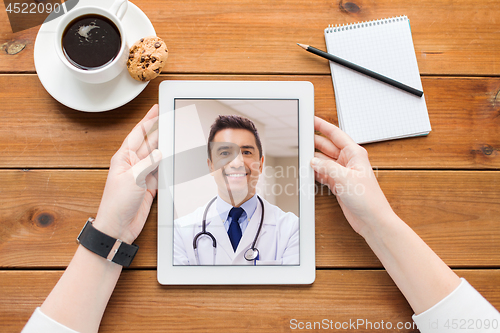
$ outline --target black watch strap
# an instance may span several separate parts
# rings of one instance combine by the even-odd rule
[[[129,266],[134,258],[139,248],[136,244],[131,245],[107,235],[95,228],[92,223],[95,219],[89,218],[77,238],[77,242],[89,250],[106,259],[125,267]]]

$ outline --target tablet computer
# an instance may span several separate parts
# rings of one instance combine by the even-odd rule
[[[315,229],[314,200],[315,192],[314,173],[310,165],[314,152],[314,88],[310,82],[201,81],[163,81],[159,88],[159,148],[164,156],[159,166],[158,191],[158,280],[160,284],[176,285],[245,284],[311,284],[315,278]]]

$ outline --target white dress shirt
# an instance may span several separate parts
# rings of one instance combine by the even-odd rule
[[[255,194],[254,196],[245,202],[240,206],[243,210],[243,212],[238,222],[239,222],[242,233],[243,235],[257,207],[257,195]],[[217,196],[216,204],[217,210],[222,220],[227,233],[232,220],[228,218],[229,213],[233,206]]]
[[[500,332],[500,313],[478,292],[468,283],[465,279],[461,278],[461,283],[455,290],[439,302],[429,309],[418,315],[413,315],[413,319],[417,325],[421,333],[474,332],[474,333],[495,332]]]

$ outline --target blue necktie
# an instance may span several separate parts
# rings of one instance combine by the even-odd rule
[[[242,236],[242,233],[241,228],[238,222],[238,221],[244,210],[240,207],[236,208],[233,207],[230,211],[229,213],[229,217],[231,217],[231,222],[228,230],[228,234],[234,251],[236,251],[237,248],[239,243]]]

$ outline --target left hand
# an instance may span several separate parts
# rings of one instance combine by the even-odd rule
[[[120,239],[125,242],[131,244],[138,236],[142,230],[148,215],[158,187],[157,171],[155,171],[161,160],[161,153],[158,149],[158,128],[154,129],[152,133],[149,133],[157,123],[159,110],[158,105],[154,105],[142,120],[137,124],[124,141],[122,145],[112,158],[104,191],[94,225],[99,230],[110,236]]]

